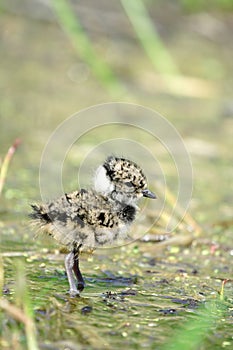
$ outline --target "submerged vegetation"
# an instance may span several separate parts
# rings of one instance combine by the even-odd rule
[[[52,248],[45,249],[39,246],[34,251],[30,250],[30,241],[19,257],[19,250],[15,257],[13,252],[3,252],[4,266],[6,273],[3,290],[4,296],[0,299],[2,332],[1,344],[4,349],[74,349],[79,348],[86,349],[117,348],[122,344],[128,344],[130,349],[144,348],[179,349],[183,346],[192,349],[197,349],[201,346],[205,349],[215,349],[231,345],[232,283],[222,283],[221,278],[231,273],[225,269],[226,261],[221,257],[222,245],[217,248],[214,253],[207,243],[181,249],[177,246],[173,246],[167,251],[159,252],[155,245],[145,243],[105,252],[98,252],[93,256],[83,256],[82,263],[86,276],[86,288],[81,297],[69,298],[68,285],[63,267],[63,255],[54,254]],[[211,277],[211,264],[215,264],[217,270]],[[25,283],[25,273],[26,271],[27,287]]]

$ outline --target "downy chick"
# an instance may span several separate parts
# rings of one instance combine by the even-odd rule
[[[147,188],[147,183],[146,178],[141,168],[135,163],[127,159],[110,156],[106,160],[95,172],[94,181],[94,189],[88,190],[82,189],[69,194],[65,194],[56,200],[43,204],[32,205],[33,212],[29,215],[41,229],[49,234],[59,243],[67,247],[70,252],[65,259],[65,265],[70,288],[70,295],[74,296],[84,289],[84,281],[79,268],[79,254],[80,250],[87,250],[106,245],[111,245],[117,240],[126,238],[127,231],[134,220],[136,215],[138,200],[144,196],[153,199],[157,197]],[[77,280],[76,286],[75,276]]]

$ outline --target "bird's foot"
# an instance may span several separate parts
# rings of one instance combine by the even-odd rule
[[[80,294],[79,290],[75,289],[70,289],[69,291],[70,297],[75,298],[73,297],[80,296]]]

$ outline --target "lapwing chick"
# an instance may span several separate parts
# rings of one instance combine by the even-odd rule
[[[84,288],[84,280],[80,271],[79,264],[79,255],[80,251],[90,250],[100,247],[112,244],[127,237],[127,232],[130,226],[135,219],[137,208],[137,203],[140,198],[147,197],[152,199],[156,198],[155,194],[150,191],[147,186],[147,180],[141,168],[135,163],[129,160],[122,158],[111,156],[95,171],[93,189],[87,190],[83,189],[66,194],[55,200],[44,204],[36,204],[32,205],[33,212],[29,215],[37,225],[51,236],[60,244],[67,247],[69,252],[65,259],[65,266],[69,283],[71,296],[77,296]]]

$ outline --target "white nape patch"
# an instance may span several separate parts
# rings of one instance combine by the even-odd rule
[[[98,167],[95,173],[94,180],[94,187],[96,191],[101,193],[103,194],[107,194],[111,193],[114,189],[114,185],[111,182],[106,173],[106,170],[102,165]]]

